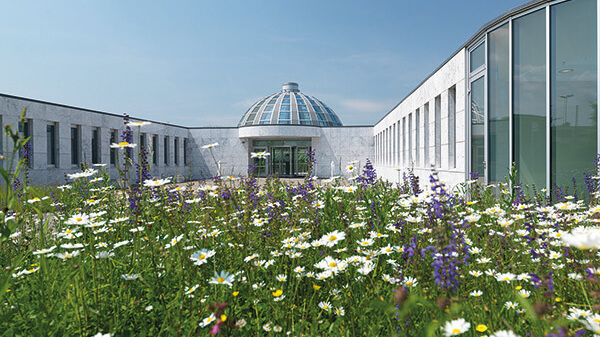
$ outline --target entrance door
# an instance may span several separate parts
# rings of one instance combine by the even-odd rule
[[[280,177],[290,177],[292,174],[292,149],[289,147],[272,147],[271,160],[271,174],[276,174]]]

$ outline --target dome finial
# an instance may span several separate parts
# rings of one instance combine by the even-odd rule
[[[282,85],[282,92],[299,92],[299,88],[298,83],[294,82],[287,82]]]

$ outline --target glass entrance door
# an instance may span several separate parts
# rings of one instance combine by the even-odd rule
[[[292,174],[291,170],[292,168],[292,151],[291,147],[272,147],[271,160],[271,174],[277,175],[280,177],[290,177]]]

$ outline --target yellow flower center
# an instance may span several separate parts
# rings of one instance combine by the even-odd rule
[[[225,281],[226,280],[222,277],[219,277],[217,280],[217,282],[221,283]]]
[[[329,238],[329,241],[333,241],[337,239],[337,237],[333,235]]]
[[[452,334],[457,334],[461,333],[461,330],[456,328],[452,330]]]
[[[83,219],[79,217],[80,218],[76,218],[76,222],[77,220],[78,222],[83,220]]]
[[[337,265],[337,263],[335,262],[331,262],[329,265],[329,267],[336,267]]]
[[[205,254],[201,254],[199,257],[199,259],[203,259],[207,256]]]
[[[117,145],[121,146],[125,146],[130,144],[127,142],[121,142]]]

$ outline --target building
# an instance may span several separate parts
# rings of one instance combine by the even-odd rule
[[[307,150],[315,150],[317,163],[315,174],[320,177],[340,176],[348,162],[356,160],[363,164],[367,158],[371,159],[380,177],[397,182],[406,170],[411,170],[425,182],[433,169],[451,186],[467,180],[473,175],[488,183],[504,181],[512,162],[516,163],[518,182],[549,188],[554,185],[572,185],[571,180],[575,176],[581,185],[584,173],[593,171],[598,147],[598,7],[597,0],[533,0],[502,14],[485,25],[408,95],[373,126],[345,126],[332,109],[315,97],[302,93],[296,83],[286,83],[280,92],[267,96],[251,106],[242,117],[237,127],[202,128],[186,127],[157,122],[134,131],[134,138],[152,153],[152,175],[157,176],[182,176],[193,179],[216,175],[248,175],[248,163],[263,164],[250,157],[251,152],[265,151],[271,154],[258,172],[286,177],[301,177],[307,173]],[[115,151],[109,147],[124,129],[123,116],[0,94],[0,115],[4,124],[16,124],[22,107],[28,107],[27,121],[19,129],[31,137],[30,177],[35,184],[63,181],[63,175],[77,170],[80,162],[111,164],[110,170],[116,175]],[[219,147],[204,150],[202,146],[219,142]]]

